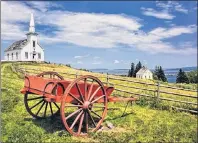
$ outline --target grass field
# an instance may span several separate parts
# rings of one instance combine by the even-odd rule
[[[2,87],[1,88],[2,94],[1,103],[1,109],[2,113],[1,116],[2,122],[1,127],[2,133],[1,138],[2,142],[197,142],[197,117],[198,116],[183,112],[179,112],[171,110],[162,110],[159,108],[153,108],[148,104],[136,104],[131,107],[131,105],[127,110],[127,116],[121,117],[122,113],[124,109],[124,103],[110,103],[108,107],[120,107],[120,110],[109,110],[104,122],[102,126],[106,126],[106,121],[113,123],[115,128],[106,131],[98,132],[91,134],[87,137],[76,137],[72,136],[67,132],[63,126],[59,114],[54,118],[50,118],[39,120],[33,119],[31,115],[29,115],[25,108],[23,101],[24,96],[18,91],[23,87],[24,81],[18,75],[11,70],[11,63],[3,63],[1,66]],[[54,69],[58,72],[71,72],[75,73],[77,70],[62,65],[42,64],[31,64],[33,65],[21,64],[22,67],[44,70],[46,71]],[[78,71],[79,74],[87,74],[87,72],[82,71]],[[88,73],[91,74],[101,76],[101,74]],[[70,78],[69,76],[65,76],[66,78]],[[105,81],[105,77],[101,80]],[[190,88],[194,88],[193,84]],[[145,81],[148,82],[155,82],[153,81]],[[115,83],[117,81],[111,81]],[[134,86],[140,86],[139,84]],[[165,103],[169,105],[169,102]]]

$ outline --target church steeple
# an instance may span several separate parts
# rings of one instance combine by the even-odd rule
[[[31,13],[31,17],[30,21],[29,30],[30,33],[35,33],[35,26],[33,13]]]

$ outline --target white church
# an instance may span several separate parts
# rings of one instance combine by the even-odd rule
[[[136,78],[145,79],[153,79],[153,73],[147,68],[143,66],[136,74]]]
[[[4,60],[5,58],[5,61],[40,61],[44,61],[44,50],[40,45],[38,41],[38,35],[35,31],[35,28],[34,17],[32,13],[31,15],[29,28],[29,32],[25,35],[27,35],[27,39],[17,41],[12,44],[12,45],[5,49],[4,54],[5,52]]]

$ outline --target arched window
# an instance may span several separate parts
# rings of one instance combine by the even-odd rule
[[[12,61],[13,59],[13,52],[12,54]]]
[[[9,62],[9,54],[7,54],[7,59]]]
[[[18,59],[18,52],[16,52],[16,59]]]

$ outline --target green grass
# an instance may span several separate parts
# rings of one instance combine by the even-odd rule
[[[2,112],[1,116],[2,122],[1,126],[2,132],[2,142],[197,142],[197,117],[198,116],[183,112],[178,112],[171,110],[161,110],[161,108],[157,108],[153,109],[151,107],[152,104],[146,104],[143,98],[140,103],[142,104],[130,106],[129,107],[126,112],[126,116],[121,117],[122,113],[124,111],[125,103],[109,103],[109,107],[120,107],[120,110],[109,110],[107,115],[103,124],[107,121],[111,122],[115,127],[114,129],[90,134],[88,137],[75,137],[70,135],[65,129],[61,121],[60,116],[56,116],[55,118],[49,118],[41,120],[37,120],[32,118],[28,113],[25,108],[23,101],[24,96],[20,93],[20,89],[23,87],[24,81],[17,74],[12,72],[10,63],[5,63],[1,65],[2,87],[2,95],[1,106]],[[29,65],[24,65],[22,66],[29,67],[35,67],[45,69],[54,68],[58,71],[76,72],[76,70],[64,66],[60,66],[52,65],[39,66],[39,64]],[[80,73],[84,74],[88,73],[83,71],[79,71]],[[154,104],[154,101],[150,101],[152,103]]]

